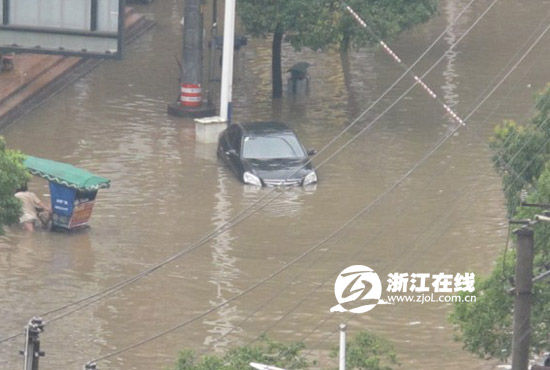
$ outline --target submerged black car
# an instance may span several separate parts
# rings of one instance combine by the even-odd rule
[[[257,122],[232,124],[220,134],[217,152],[218,157],[225,162],[242,182],[257,186],[302,185],[306,186],[317,182],[317,176],[309,160],[309,155],[315,154],[313,151],[307,152],[293,131],[284,123],[268,121],[270,122]]]

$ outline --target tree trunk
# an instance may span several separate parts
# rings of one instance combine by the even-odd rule
[[[272,94],[273,98],[282,98],[283,88],[282,75],[281,56],[282,42],[284,30],[281,24],[277,24],[273,37],[272,50]]]

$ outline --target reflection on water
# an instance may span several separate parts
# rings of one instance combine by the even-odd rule
[[[236,266],[237,259],[232,254],[233,249],[232,244],[234,239],[231,235],[231,230],[219,235],[213,239],[212,246],[212,270],[209,282],[215,285],[216,289],[216,293],[215,298],[210,300],[211,305],[214,306],[221,304],[239,292],[239,289],[234,286],[232,282],[239,278],[241,273]],[[207,331],[212,335],[205,337],[204,344],[210,346],[216,350],[219,348],[223,349],[227,347],[230,342],[230,338],[223,336],[232,331],[238,334],[242,329],[238,328],[234,329],[235,320],[239,318],[239,314],[237,306],[227,305],[216,311],[214,316],[218,318],[206,319],[204,322],[207,327],[212,327]],[[226,183],[228,180],[225,173],[219,168],[218,175],[216,198],[212,220],[215,227],[218,229],[230,221],[232,208],[228,195]]]
[[[458,37],[457,34],[456,25],[452,25],[447,32],[444,38],[445,41],[449,47],[445,53],[446,60],[445,67],[443,74],[445,83],[441,87],[444,92],[444,101],[452,110],[459,102],[459,97],[456,91],[457,85],[455,81],[459,76],[456,72],[455,67],[455,61],[458,54],[455,47],[451,47],[456,41]],[[445,4],[445,11],[446,17],[450,25],[460,12],[463,6],[458,2],[450,2],[450,1]]]
[[[275,188],[263,187],[265,188],[249,185],[244,185],[243,190],[244,200],[243,205],[247,205],[251,206],[255,204],[258,199],[265,197],[270,200],[262,203],[269,203],[262,207],[262,211],[272,217],[295,217],[300,215],[303,204],[307,196],[312,195],[318,186],[314,184],[306,187],[273,187]]]

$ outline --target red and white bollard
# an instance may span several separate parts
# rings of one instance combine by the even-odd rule
[[[182,83],[181,88],[180,105],[187,107],[200,107],[202,103],[202,89],[200,84],[194,84]]]

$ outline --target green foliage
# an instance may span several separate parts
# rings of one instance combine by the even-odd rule
[[[264,37],[274,32],[277,25],[281,25],[287,36],[287,40],[296,48],[308,47],[316,50],[332,45],[340,45],[344,43],[358,47],[371,45],[376,41],[370,34],[360,27],[350,14],[345,10],[340,0],[237,0],[238,14],[247,32],[254,36]],[[363,17],[377,36],[383,39],[392,38],[401,32],[427,20],[436,12],[438,0],[350,0],[345,3],[350,5],[357,13]]]
[[[503,189],[507,202],[508,213],[512,216],[520,202],[520,196],[521,190],[530,188],[540,175],[548,158],[548,143],[544,133],[538,126],[530,125],[526,127],[517,125],[514,121],[505,121],[500,125],[496,125],[494,135],[490,142],[490,146],[494,151],[493,160],[497,172],[502,176]]]
[[[455,304],[454,310],[450,316],[450,321],[456,325],[459,330],[455,339],[463,340],[464,348],[482,357],[492,357],[504,360],[510,355],[511,346],[513,296],[506,292],[511,286],[508,277],[513,276],[515,261],[515,256],[513,252],[509,252],[504,261],[502,257],[497,263],[491,275],[487,278],[477,280],[475,286],[476,302],[460,303]],[[463,295],[473,295],[465,291]]]
[[[531,190],[533,184],[537,181],[550,157],[550,84],[544,90],[537,94],[535,106],[537,110],[534,116],[529,123],[523,126],[508,120],[496,126],[494,134],[489,143],[494,152],[493,161],[498,173],[502,176],[504,194],[506,198],[509,215],[512,216],[520,202],[520,193],[522,189],[527,191]]]
[[[391,370],[393,365],[399,365],[392,344],[385,339],[366,331],[362,331],[355,336],[351,342],[346,343],[346,367],[351,370]],[[338,357],[338,350],[336,347],[331,354],[332,357]]]
[[[517,219],[532,218],[542,210],[520,206],[520,193],[523,189],[528,193],[526,202],[550,204],[550,85],[537,95],[535,106],[537,110],[530,122],[523,126],[519,125],[512,121],[506,121],[496,127],[494,136],[491,140],[490,145],[494,152],[493,161],[498,173],[502,176],[503,188],[507,203],[509,217]],[[507,293],[512,286],[511,280],[514,274],[515,262],[515,252],[512,250],[501,256],[489,277],[476,280],[476,303],[456,303],[450,319],[457,327],[457,339],[462,341],[466,349],[483,357],[492,357],[504,360],[510,356],[513,319],[513,296]],[[546,280],[534,283],[531,319],[531,349],[535,351],[546,350],[550,347],[549,339],[550,319],[550,285]],[[550,224],[540,223],[534,226],[535,251],[534,262],[534,275],[550,270]]]
[[[3,226],[18,222],[21,212],[21,205],[18,199],[14,197],[15,190],[21,185],[29,179],[29,175],[23,165],[24,156],[20,152],[12,150],[6,148],[6,144],[3,138],[0,136],[0,234],[3,234]]]
[[[237,12],[247,32],[253,36],[262,37],[273,34],[272,76],[274,97],[280,97],[282,93],[282,86],[280,45],[283,33],[293,47],[297,50],[306,47],[316,50],[335,45],[339,47],[341,51],[346,51],[352,46],[359,47],[372,45],[377,41],[376,37],[384,39],[392,38],[401,32],[419,23],[427,21],[436,11],[438,0],[350,0],[349,5],[366,20],[371,30],[375,33],[375,37],[358,25],[351,15],[345,10],[342,2],[338,0],[237,0]]]
[[[308,367],[309,363],[301,353],[305,347],[303,343],[294,343],[286,344],[274,341],[264,337],[259,341],[257,345],[244,346],[232,349],[222,356],[208,355],[198,359],[191,350],[181,351],[174,370],[240,370],[250,368],[249,363],[256,362],[268,364],[287,369],[304,369]]]
[[[436,12],[438,0],[398,0],[394,1],[372,0],[351,0],[346,2],[355,12],[359,14],[378,38],[385,40],[391,39],[403,31],[409,29],[415,25],[425,22]],[[356,21],[341,7],[342,14],[332,25],[332,30],[333,40],[330,41],[339,45],[342,49],[352,46],[356,48],[371,45],[377,41],[372,35],[357,25]],[[341,2],[337,0],[328,0],[333,6],[337,7]]]
[[[309,363],[302,352],[305,348],[304,344],[300,342],[295,342],[287,344],[270,340],[265,336],[255,345],[243,346],[232,349],[220,356],[208,355],[198,358],[193,351],[187,350],[181,351],[174,370],[241,370],[250,368],[249,363],[256,362],[275,366],[287,369],[305,369],[316,364]],[[392,370],[391,365],[398,365],[393,347],[387,340],[366,331],[362,331],[346,344],[347,349],[346,358],[347,368],[351,370]],[[337,357],[338,350],[336,349],[331,352],[331,357]]]

